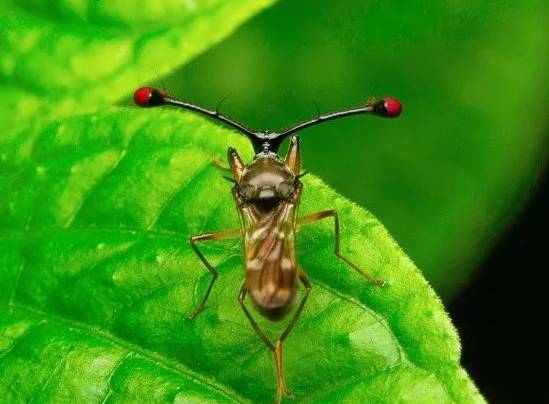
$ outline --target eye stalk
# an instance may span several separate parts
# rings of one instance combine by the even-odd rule
[[[372,99],[367,102],[365,106],[344,110],[317,116],[316,118],[303,122],[281,132],[278,136],[282,138],[286,137],[296,132],[323,122],[353,115],[362,114],[368,114],[388,118],[395,118],[399,116],[402,110],[402,105],[398,99],[391,97],[385,97],[379,100]]]
[[[259,136],[261,132],[256,132],[237,122],[219,113],[219,110],[209,110],[198,105],[169,96],[166,91],[160,91],[152,87],[143,87],[134,92],[134,101],[138,106],[147,108],[165,105],[169,105],[193,111],[205,115],[222,122],[236,129],[247,136],[255,147],[256,149],[262,140]]]
[[[143,87],[135,91],[133,98],[135,102],[138,106],[147,108],[165,105],[170,105],[200,113],[216,120],[220,121],[244,134],[251,142],[257,155],[264,152],[277,154],[281,143],[285,138],[296,132],[315,125],[328,121],[358,114],[366,114],[389,118],[395,118],[399,116],[402,110],[402,104],[395,98],[389,97],[385,97],[379,100],[371,99],[363,106],[321,115],[309,120],[300,123],[280,132],[268,131],[255,131],[234,120],[219,113],[218,109],[214,110],[210,110],[194,104],[169,96],[166,91],[160,91],[152,87]]]

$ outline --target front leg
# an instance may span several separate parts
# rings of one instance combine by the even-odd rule
[[[315,222],[330,217],[334,218],[334,231],[335,235],[334,250],[334,254],[340,259],[346,263],[354,269],[369,282],[370,282],[378,286],[383,286],[385,283],[385,281],[377,279],[373,277],[363,270],[358,267],[352,262],[347,258],[340,253],[340,233],[339,218],[337,212],[334,210],[326,210],[305,216],[299,219],[298,220],[298,224],[306,224]]]
[[[235,237],[241,234],[239,230],[233,229],[235,230],[228,230],[210,233],[205,233],[193,236],[190,239],[190,243],[193,250],[208,270],[212,275],[212,278],[208,288],[201,302],[193,312],[188,315],[189,319],[194,319],[197,315],[201,313],[204,308],[210,294],[212,288],[218,276],[217,270],[211,265],[195,244],[198,242],[213,240],[217,240]]]
[[[212,165],[221,171],[228,173],[232,172],[231,171],[230,168],[226,167],[219,158],[213,158],[211,162]]]

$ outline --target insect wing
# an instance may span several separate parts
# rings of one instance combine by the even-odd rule
[[[280,202],[276,209],[247,226],[245,240],[245,246],[247,281],[247,287],[254,301],[258,306],[271,309],[285,305],[294,298],[294,287],[297,275],[297,268],[294,243],[295,237],[294,215],[295,205],[290,202]]]

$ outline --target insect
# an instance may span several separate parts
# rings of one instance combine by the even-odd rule
[[[336,210],[326,210],[298,218],[297,213],[303,186],[300,180],[302,176],[299,137],[293,134],[301,130],[326,121],[357,114],[371,114],[383,117],[394,118],[400,114],[402,107],[398,100],[388,97],[377,100],[371,98],[364,106],[318,116],[280,132],[254,131],[214,110],[209,110],[197,105],[171,97],[166,92],[143,86],[134,93],[134,102],[143,108],[169,105],[191,110],[222,122],[247,136],[254,148],[255,156],[251,163],[245,165],[236,150],[228,147],[228,162],[233,184],[232,193],[240,221],[240,229],[204,233],[190,237],[190,243],[195,253],[212,276],[208,287],[200,303],[189,316],[192,320],[203,311],[219,273],[198,249],[197,244],[206,241],[242,236],[244,241],[245,277],[238,296],[238,301],[255,332],[274,355],[277,387],[275,402],[280,403],[283,395],[291,396],[286,387],[283,366],[282,346],[300,316],[311,290],[311,284],[307,276],[298,265],[296,257],[296,230],[298,226],[329,218],[334,220],[334,254],[372,284],[382,286],[385,282],[372,277],[339,252],[340,238],[339,218]],[[245,305],[245,298],[248,293],[253,304],[260,314],[272,321],[280,321],[288,315],[296,300],[299,281],[304,286],[304,293],[287,326],[275,342],[271,341],[260,328]],[[289,149],[284,159],[278,153],[282,140],[290,136]]]

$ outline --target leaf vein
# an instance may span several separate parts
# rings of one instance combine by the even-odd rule
[[[27,263],[27,260],[24,256],[21,263],[18,268],[14,284],[13,286],[11,295],[9,301],[10,304],[14,302],[16,298],[20,285],[21,279]]]
[[[69,216],[63,227],[68,228],[76,219],[78,215],[82,210],[85,204],[95,192],[97,192],[101,186],[108,178],[112,176],[114,172],[120,165],[126,156],[128,150],[129,146],[122,150],[118,158],[113,164],[110,169],[105,172],[104,175],[100,176],[92,186],[85,194],[80,202]]]
[[[34,402],[46,389],[52,381],[54,378],[60,371],[62,367],[66,362],[68,354],[72,351],[72,347],[70,347],[66,353],[64,355],[62,359],[60,359],[41,388],[39,392],[30,399],[28,403],[30,404]]]
[[[122,358],[119,361],[113,368],[110,373],[107,380],[107,389],[106,393],[104,397],[101,401],[101,404],[104,404],[110,396],[113,391],[112,386],[112,381],[117,371],[121,368],[123,364],[126,360],[131,358],[134,354],[130,351]]]
[[[355,298],[333,288],[313,277],[314,281],[313,284],[317,285],[321,288],[335,296],[336,296],[343,300],[355,305],[376,319],[376,322],[386,329],[391,337],[394,343],[398,348],[399,357],[398,361],[402,361],[405,357],[407,359],[404,349],[384,318],[380,316],[377,312],[370,308],[365,304],[361,301]]]
[[[152,229],[157,222],[161,216],[168,208],[178,195],[186,189],[192,182],[194,178],[199,175],[203,172],[206,171],[209,166],[209,160],[204,160],[206,162],[197,169],[184,181],[180,185],[164,202],[159,208],[150,221],[146,228],[148,230]]]
[[[69,282],[75,283],[82,279],[87,273],[91,272],[98,267],[106,262],[110,261],[114,259],[119,259],[128,253],[137,246],[141,244],[144,241],[140,240],[132,244],[126,248],[118,251],[111,255],[105,256],[88,266],[82,269],[78,272],[66,282],[65,282],[57,288],[51,293],[52,298],[59,296],[60,292],[72,289],[65,284]]]

